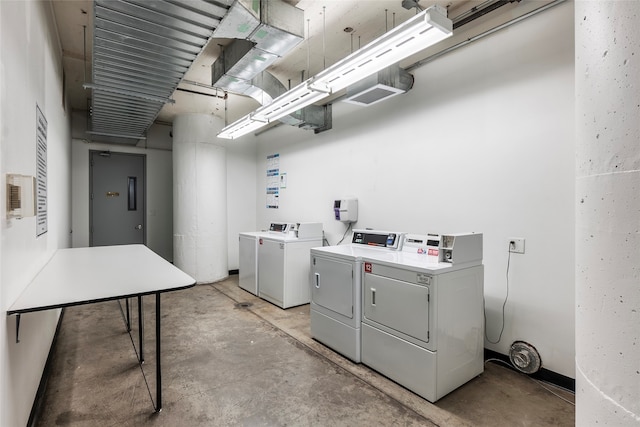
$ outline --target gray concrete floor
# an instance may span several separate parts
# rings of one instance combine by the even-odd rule
[[[574,426],[573,394],[515,372],[497,363],[487,362],[483,374],[433,404],[360,364],[354,364],[309,337],[309,305],[283,310],[238,288],[236,275],[226,281],[162,295],[162,412],[155,413],[117,302],[109,302],[66,308],[52,359],[52,367],[37,425],[104,426],[230,426]],[[155,352],[154,297],[145,297],[145,373],[155,400]],[[132,313],[133,334],[138,334],[135,309]],[[250,303],[250,308],[241,307],[237,303]]]

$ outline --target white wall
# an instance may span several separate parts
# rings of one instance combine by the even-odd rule
[[[365,109],[338,102],[334,104],[333,129],[318,135],[283,125],[258,136],[257,228],[266,228],[271,221],[322,221],[330,244],[336,244],[346,227],[332,218],[332,200],[346,194],[359,198],[359,226],[421,233],[472,231],[484,233],[485,290],[488,337],[495,342],[502,326],[501,309],[505,296],[509,237],[526,238],[526,254],[511,256],[505,330],[499,345],[485,343],[486,347],[507,355],[511,342],[523,339],[538,348],[545,368],[574,378],[574,90],[573,4],[569,2],[455,51],[415,71],[415,87],[406,94]],[[281,191],[279,209],[265,209],[266,155],[280,153],[280,170],[288,175],[287,188]]]
[[[50,3],[45,2],[0,1],[0,8],[0,170],[2,194],[0,201],[1,241],[0,308],[4,314],[35,275],[50,258],[55,249],[70,246],[70,123],[62,104],[62,71],[61,52]],[[43,370],[59,316],[58,310],[23,315],[20,328],[20,343],[16,343],[15,316],[0,316],[0,378],[0,425],[9,426],[26,425]],[[40,107],[47,121],[48,233],[36,238],[35,217],[19,219],[6,219],[5,192],[7,172],[36,176],[36,104]]]
[[[173,260],[172,231],[173,224],[172,169],[172,151],[148,149],[119,145],[113,145],[97,143],[89,143],[82,140],[74,139],[72,145],[72,151],[73,167],[72,172],[73,216],[73,247],[89,247],[89,150],[109,150],[116,152],[146,154],[146,235],[148,247],[169,261]]]

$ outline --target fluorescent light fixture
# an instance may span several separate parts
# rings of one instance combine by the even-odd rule
[[[252,119],[252,114],[249,114],[227,126],[216,136],[219,138],[230,139],[234,139],[249,133],[262,127],[267,123],[265,122],[257,121]]]
[[[275,99],[270,103],[259,108],[252,113],[224,128],[217,136],[220,138],[233,139],[244,135],[282,117],[293,113],[327,96],[325,93],[314,91],[308,88],[308,80],[293,88]]]
[[[435,4],[376,39],[350,55],[275,99],[270,103],[259,108],[254,112],[226,127],[217,136],[221,138],[236,138],[253,131],[275,120],[299,110],[347,87],[436,43],[452,35],[452,21],[446,17],[445,9]]]
[[[314,76],[309,84],[311,89],[334,93],[343,89],[354,83],[404,59],[452,35],[452,21],[447,18],[445,10],[439,6],[435,5],[427,9],[381,36],[330,67]]]
[[[312,90],[308,86],[309,79],[276,98],[272,103],[259,107],[254,113],[254,118],[261,121],[270,122],[295,112],[327,96],[328,94]]]

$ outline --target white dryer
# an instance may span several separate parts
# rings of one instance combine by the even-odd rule
[[[322,246],[323,238],[322,223],[297,223],[285,228],[272,224],[269,234],[258,237],[258,296],[284,309],[291,307],[310,303],[310,290],[308,284],[309,266],[308,261],[311,248]]]
[[[347,245],[319,247],[311,249],[311,266],[310,273],[311,289],[310,322],[311,336],[315,339],[355,362],[361,362],[361,287],[362,257],[366,255],[373,256],[396,251],[401,247],[403,233],[371,230],[354,230],[351,244]]]
[[[483,358],[484,344],[482,234],[443,235],[442,244],[430,248],[425,242],[438,240],[407,235],[403,251],[395,254],[393,259],[363,256],[362,362],[426,399],[433,402],[482,373],[484,368]],[[430,260],[429,254],[436,255],[436,263]]]

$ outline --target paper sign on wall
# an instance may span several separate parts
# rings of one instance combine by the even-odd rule
[[[266,186],[266,207],[269,209],[278,209],[279,205],[279,190],[280,186],[279,167],[279,154],[273,154],[268,156],[267,155]]]

